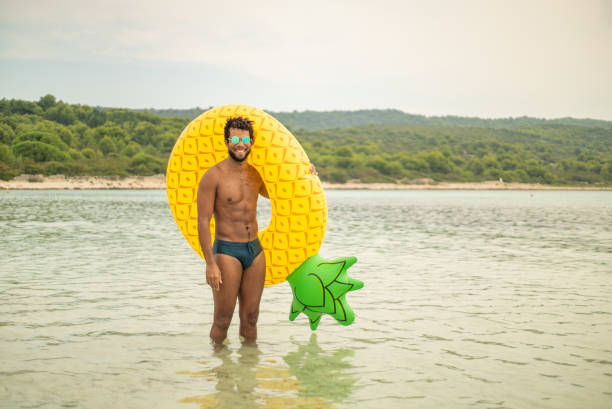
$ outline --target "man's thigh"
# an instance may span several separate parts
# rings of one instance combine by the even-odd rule
[[[215,315],[232,315],[234,310],[241,283],[242,273],[242,265],[237,259],[231,256],[223,254],[216,254],[215,257],[216,262],[221,272],[222,283],[219,290],[212,289],[215,308]]]
[[[265,272],[266,268],[265,261],[265,257],[263,251],[254,259],[252,264],[243,272],[239,290],[240,304],[240,309],[257,310],[261,299],[265,281]]]

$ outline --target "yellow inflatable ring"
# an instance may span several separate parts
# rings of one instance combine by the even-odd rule
[[[225,105],[206,111],[190,123],[181,134],[173,149],[169,160],[166,177],[167,192],[170,208],[180,230],[193,249],[202,257],[197,228],[197,210],[196,201],[199,182],[207,170],[228,156],[227,148],[224,141],[224,128],[227,118],[241,116],[253,121],[254,143],[247,161],[257,170],[265,184],[272,204],[272,214],[270,225],[258,233],[266,259],[266,285],[281,283],[308,258],[317,254],[322,243],[326,228],[327,208],[325,197],[319,178],[311,174],[309,159],[297,140],[280,122],[262,110],[243,105]],[[214,217],[211,221],[211,231],[214,240]]]

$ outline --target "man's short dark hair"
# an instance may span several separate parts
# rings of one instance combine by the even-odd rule
[[[243,117],[234,117],[228,119],[225,126],[224,131],[224,138],[227,143],[229,139],[230,128],[246,130],[250,131],[249,132],[250,137],[254,142],[254,138],[252,122],[248,119]]]

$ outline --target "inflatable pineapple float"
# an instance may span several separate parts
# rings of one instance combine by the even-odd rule
[[[207,170],[228,156],[227,148],[224,141],[224,128],[227,118],[241,116],[253,121],[254,143],[247,161],[260,175],[266,186],[272,204],[272,216],[269,226],[259,232],[259,237],[266,259],[266,286],[289,281],[294,295],[290,313],[291,321],[302,311],[309,317],[311,328],[316,329],[323,313],[328,313],[346,326],[354,321],[354,313],[344,298],[347,292],[362,288],[363,282],[348,277],[346,271],[357,259],[352,257],[331,261],[321,258],[318,253],[324,237],[327,219],[327,208],[325,196],[319,178],[310,173],[310,163],[306,154],[294,136],[279,122],[268,114],[258,109],[243,105],[225,105],[206,111],[188,125],[177,140],[170,157],[166,177],[167,191],[170,208],[181,232],[195,251],[203,258],[198,238],[196,197],[200,180]],[[214,217],[211,221],[211,231],[214,241]]]

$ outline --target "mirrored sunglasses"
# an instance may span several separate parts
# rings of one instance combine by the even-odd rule
[[[231,140],[232,144],[238,144],[240,140],[242,140],[243,144],[247,144],[250,143],[251,139],[249,136],[245,136],[241,139],[237,136],[233,136],[230,140]]]

